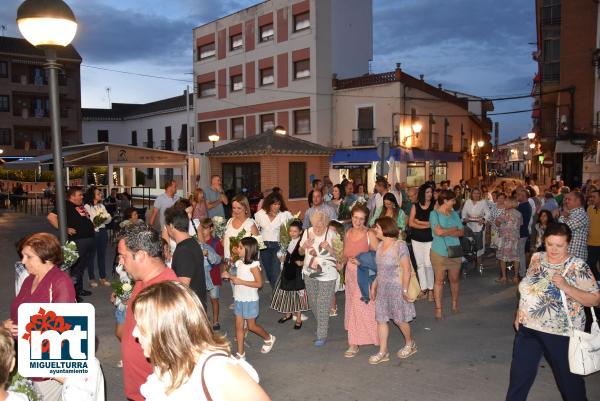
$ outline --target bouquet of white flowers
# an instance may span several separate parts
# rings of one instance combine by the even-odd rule
[[[212,220],[215,230],[215,236],[222,240],[224,236],[226,229],[226,222],[224,218],[220,216],[216,216],[212,218]]]
[[[74,241],[68,241],[62,246],[63,258],[63,262],[60,267],[61,271],[65,271],[75,264],[79,257],[79,252],[78,254],[77,246]]]
[[[12,376],[10,380],[8,389],[12,392],[19,393],[25,395],[29,401],[38,401],[42,399],[41,395],[34,386],[32,381],[28,378],[22,377],[17,371]]]
[[[116,270],[120,277],[119,281],[113,282],[111,285],[115,294],[115,306],[118,308],[124,309],[126,305],[127,301],[131,296],[133,289],[133,284],[131,279],[124,269],[122,265],[117,265]]]
[[[289,229],[291,224],[294,220],[298,220],[301,212],[297,212],[292,218],[288,219],[286,223],[285,223],[280,226],[280,234],[279,239],[280,249],[279,253],[284,256],[291,241],[291,238],[289,234]]]
[[[261,235],[253,235],[252,237],[256,239],[258,244],[259,250],[263,250],[267,248]]]
[[[93,224],[96,229],[106,222],[111,216],[104,210],[100,210],[100,211],[93,219]]]

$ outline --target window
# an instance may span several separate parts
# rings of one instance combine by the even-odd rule
[[[407,186],[414,187],[419,186],[425,182],[425,162],[407,162],[407,175],[406,180]]]
[[[10,105],[9,96],[5,95],[1,95],[0,98],[0,112],[9,112],[10,110]]]
[[[261,86],[263,86],[270,85],[274,83],[274,69],[271,67],[267,68],[265,68],[260,70],[260,80]]]
[[[306,162],[289,162],[289,199],[298,198],[306,198],[307,195],[306,190]]]
[[[243,79],[242,74],[238,74],[240,75],[231,76],[230,81],[230,90],[233,92],[237,91],[241,91],[243,88]]]
[[[0,145],[12,145],[11,130],[7,128],[0,128]]]
[[[275,118],[274,114],[265,114],[260,116],[260,122],[261,132],[265,132],[270,130],[274,130],[275,126]]]
[[[232,118],[231,121],[231,139],[243,139],[244,137],[244,120],[243,116],[238,118]]]
[[[165,137],[164,144],[160,147],[164,150],[173,150],[172,141],[172,133],[171,128],[172,127],[169,126],[165,127]]]
[[[468,144],[469,144],[468,138],[464,137],[462,139],[462,147],[461,151],[463,152],[467,152],[469,148]]]
[[[294,131],[295,135],[310,134],[311,129],[310,124],[310,110],[298,110],[294,111]]]
[[[374,129],[373,114],[373,107],[362,107],[358,109],[358,115],[357,128],[362,129]]]
[[[266,42],[274,39],[274,30],[272,22],[271,24],[264,25],[260,27],[260,36],[259,41],[262,42]]]
[[[431,144],[430,148],[433,150],[438,150],[439,148],[439,133],[435,132],[433,132],[431,136]]]
[[[201,142],[205,142],[209,141],[208,136],[216,133],[216,121],[212,120],[214,121],[210,121],[200,122],[198,125],[198,140]]]
[[[182,124],[181,129],[181,130],[178,142],[178,151],[181,151],[186,152],[188,148],[188,129],[187,124]]]
[[[561,20],[561,0],[543,0],[541,12],[542,16],[542,25],[553,25],[560,24]]]
[[[304,13],[298,14],[294,16],[294,32],[297,32],[306,29],[310,28],[310,15],[309,11]]]
[[[249,193],[255,192],[259,193],[261,190],[261,174],[260,163],[223,163],[222,167],[223,183],[223,188],[227,188],[233,190],[233,193],[237,194],[242,192],[243,188]]]
[[[199,84],[199,97],[201,98],[215,96],[216,94],[216,87],[214,79],[213,81],[206,82],[202,83]]]
[[[241,49],[243,46],[243,37],[242,33],[238,33],[240,34],[232,35],[230,38],[230,50],[234,50]]]
[[[153,130],[151,129],[147,129],[147,141],[148,142],[144,143],[144,147],[150,148],[154,148],[153,137]]]
[[[453,136],[451,135],[447,135],[445,141],[445,151],[450,152],[454,151],[453,150]]]
[[[0,61],[0,78],[7,78],[8,76],[8,62],[4,61]]]
[[[305,60],[301,60],[294,62],[294,78],[296,79],[300,79],[310,77],[310,61],[311,60],[307,59]]]
[[[215,48],[215,43],[213,42],[199,47],[198,52],[198,60],[202,60],[210,58],[215,56],[216,53]]]
[[[551,37],[543,39],[543,53],[542,76],[543,81],[558,81],[560,78],[560,37]]]
[[[132,146],[136,146],[138,145],[137,140],[137,131],[132,131],[131,134],[131,144]]]
[[[109,142],[109,131],[107,130],[98,130],[97,133],[97,142]]]

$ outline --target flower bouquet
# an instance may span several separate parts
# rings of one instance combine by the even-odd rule
[[[344,244],[342,239],[340,235],[336,232],[334,239],[333,237],[332,246],[335,254],[336,260],[338,265],[342,263],[343,256]],[[345,283],[345,267],[339,270],[340,277],[340,284],[342,287]]]
[[[124,309],[126,306],[127,302],[131,296],[133,289],[133,285],[131,280],[127,273],[124,270],[122,265],[117,265],[116,270],[120,277],[119,281],[114,281],[111,285],[115,294],[115,305],[117,308]]]
[[[102,210],[93,218],[93,224],[95,228],[97,228],[104,224],[111,216],[106,212],[106,211]]]
[[[9,381],[9,385],[8,390],[12,392],[19,393],[25,395],[29,401],[38,401],[42,399],[41,395],[39,393],[34,386],[31,380],[22,376],[16,371]]]
[[[280,227],[280,234],[279,239],[280,249],[279,253],[284,256],[291,241],[291,238],[289,234],[289,229],[292,222],[299,219],[300,213],[301,212],[297,212],[292,218],[288,219],[286,223],[282,224]]]
[[[78,254],[77,246],[74,241],[67,241],[62,247],[63,258],[63,262],[60,266],[61,271],[66,271],[75,264],[79,257],[79,252]]]
[[[226,228],[226,222],[224,218],[220,216],[216,216],[212,218],[212,220],[215,230],[215,236],[222,240],[223,240],[225,234]]]
[[[351,218],[351,207],[349,207],[347,203],[342,201],[339,206],[337,212],[338,217],[337,218],[338,221],[342,222]]]
[[[226,266],[226,271],[229,272],[239,258],[237,254],[237,248],[239,245],[242,238],[246,237],[246,230],[242,229],[235,237],[229,237],[229,248],[230,258]]]

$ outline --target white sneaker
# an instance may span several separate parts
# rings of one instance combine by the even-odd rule
[[[309,317],[303,313],[301,313],[301,320],[302,322],[305,321],[309,320]]]

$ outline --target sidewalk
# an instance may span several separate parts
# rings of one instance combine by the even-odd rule
[[[271,290],[267,284],[261,292],[261,310],[260,323],[279,338],[273,350],[268,356],[260,354],[261,339],[250,332],[248,340],[247,360],[258,370],[262,385],[273,400],[388,401],[396,400],[449,401],[486,401],[503,400],[507,389],[514,332],[512,326],[517,300],[515,286],[494,284],[496,273],[493,260],[485,260],[486,269],[482,277],[475,272],[461,282],[461,312],[455,316],[450,313],[449,288],[445,288],[444,320],[437,322],[433,316],[433,305],[426,300],[416,302],[417,318],[411,325],[419,351],[408,360],[399,360],[394,354],[402,345],[401,334],[395,327],[391,327],[389,345],[391,356],[390,362],[375,366],[368,365],[367,358],[378,350],[373,346],[362,347],[354,359],[344,358],[343,353],[347,349],[346,334],[343,327],[344,305],[344,293],[338,293],[339,316],[330,319],[330,332],[327,345],[316,349],[312,344],[315,322],[311,313],[301,330],[293,330],[292,320],[282,325],[277,323],[278,315],[268,307]],[[107,400],[123,400],[122,369],[115,367],[120,357],[120,347],[114,335],[114,309],[109,301],[110,288],[96,288],[92,296],[87,298],[96,307],[97,333],[99,340],[98,357],[102,364],[106,380]],[[0,215],[0,252],[3,256],[0,272],[0,279],[6,286],[0,293],[0,318],[5,320],[14,292],[14,273],[13,266],[16,256],[13,245],[19,237],[37,231],[52,231],[44,218],[6,212]],[[534,401],[557,401],[561,399],[547,363],[543,360],[529,400]],[[231,302],[231,289],[226,285],[222,288],[221,317],[222,332],[231,337],[233,333],[233,314],[226,308]],[[600,373],[586,378],[588,400],[600,399]],[[114,254],[112,248],[107,258],[110,262]]]

